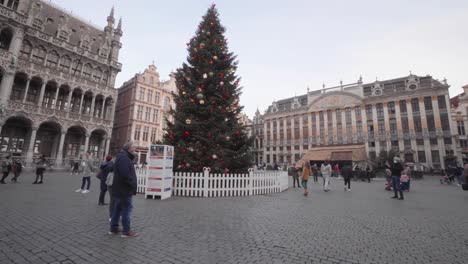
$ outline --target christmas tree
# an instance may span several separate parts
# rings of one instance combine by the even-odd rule
[[[170,114],[172,118],[166,119],[167,125],[165,130],[164,143],[175,146],[174,170],[198,172],[202,171],[204,167],[210,167],[213,172],[230,172],[235,173],[246,172],[252,164],[252,159],[250,151],[253,141],[247,134],[245,126],[239,123],[239,115],[243,108],[239,104],[239,97],[242,91],[239,85],[240,79],[236,75],[236,71],[238,62],[233,54],[228,51],[227,42],[224,36],[225,29],[220,23],[217,10],[213,4],[208,10],[199,26],[195,36],[187,43],[189,55],[186,62],[176,71],[175,76],[178,94],[174,94],[176,109],[171,109]]]

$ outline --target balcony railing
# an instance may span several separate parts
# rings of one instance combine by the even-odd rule
[[[14,111],[19,111],[23,110],[29,113],[39,113],[48,116],[54,116],[58,118],[65,119],[73,121],[77,121],[80,120],[84,122],[91,123],[98,125],[106,125],[108,126],[112,124],[111,120],[105,120],[101,118],[96,117],[92,117],[88,115],[81,114],[73,112],[69,112],[61,110],[42,107],[32,104],[19,102],[17,101],[9,100],[7,105],[7,109]],[[68,118],[67,116],[68,113]]]

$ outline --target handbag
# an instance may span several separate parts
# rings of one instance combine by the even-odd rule
[[[407,175],[403,175],[400,177],[400,181],[403,183],[405,183],[409,181],[409,176]]]
[[[468,191],[468,183],[463,183],[462,185],[462,189],[465,191]]]
[[[101,180],[102,176],[102,170],[98,170],[98,172],[96,174],[96,178],[100,180]]]
[[[108,186],[112,186],[113,182],[114,174],[111,170],[111,172],[109,172],[106,180],[106,185]]]

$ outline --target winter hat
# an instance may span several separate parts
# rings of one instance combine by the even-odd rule
[[[107,157],[106,155],[106,161],[111,161],[112,160],[112,156],[108,155]]]

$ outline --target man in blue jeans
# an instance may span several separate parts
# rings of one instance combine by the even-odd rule
[[[137,180],[133,160],[135,157],[135,149],[132,142],[127,142],[117,156],[114,165],[114,177],[112,187],[112,194],[114,201],[114,208],[113,208],[110,226],[110,230],[109,234],[116,235],[119,231],[119,219],[121,216],[123,229],[121,237],[124,238],[136,237],[138,234],[132,231],[130,227],[131,219],[131,214],[133,206],[132,201],[132,196],[136,194],[137,188]]]

